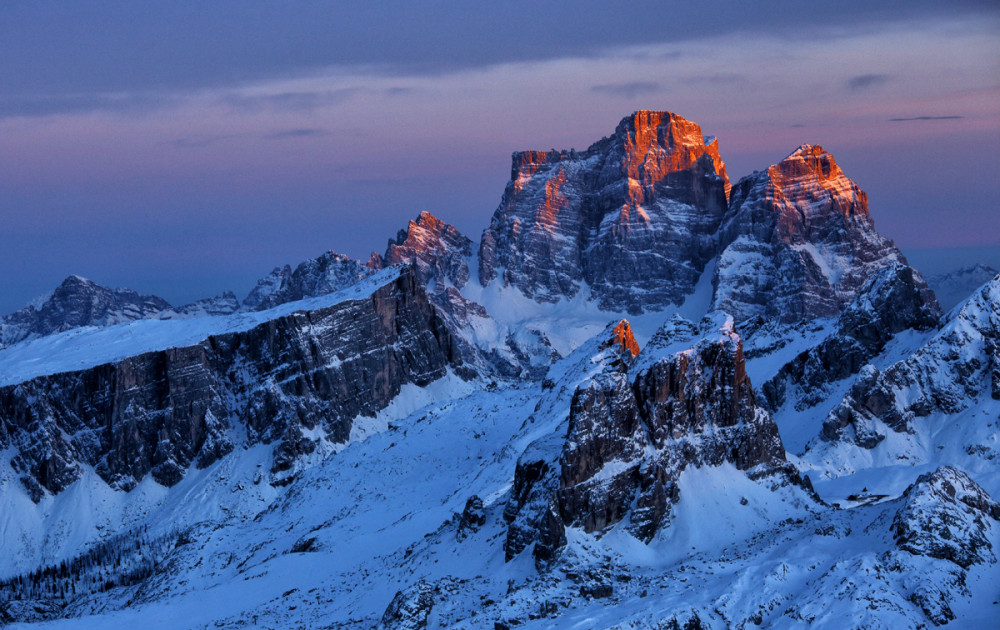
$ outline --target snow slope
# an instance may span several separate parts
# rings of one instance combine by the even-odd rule
[[[66,611],[68,618],[9,628],[118,628],[140,624],[148,630],[178,628],[322,627],[359,629],[378,627],[394,599],[402,603],[384,627],[405,627],[422,619],[432,628],[651,628],[698,618],[703,627],[843,628],[849,618],[855,627],[913,627],[942,612],[941,603],[964,624],[990,623],[1000,567],[986,560],[963,569],[949,560],[906,552],[894,541],[893,522],[910,500],[900,490],[883,499],[843,509],[815,504],[793,487],[752,480],[730,466],[691,468],[680,477],[681,498],[665,528],[646,546],[618,526],[599,537],[570,529],[562,562],[550,573],[538,573],[527,552],[504,563],[505,507],[516,460],[528,444],[554,432],[565,419],[566,388],[551,389],[544,404],[542,383],[477,388],[456,379],[440,383],[370,421],[367,436],[301,470],[293,485],[274,488],[260,470],[266,454],[261,448],[242,450],[204,470],[192,472],[170,491],[148,483],[130,494],[111,492],[86,482],[33,506],[8,479],[1,493],[5,549],[13,536],[49,531],[46,553],[4,562],[5,576],[39,561],[63,559],[86,542],[146,523],[158,533],[183,532],[185,542],[175,547],[150,581],[79,598]],[[553,369],[551,379],[569,384],[587,376],[587,343]],[[460,515],[472,495],[482,497],[484,523],[459,537]],[[982,535],[992,550],[1000,541],[1000,526],[983,516]],[[849,506],[841,487],[826,495]],[[904,486],[915,481],[917,470],[908,469]]]
[[[0,350],[0,386],[11,385],[39,376],[89,368],[144,353],[163,349],[193,345],[213,335],[248,330],[260,324],[294,312],[313,310],[348,300],[369,297],[375,290],[398,277],[401,269],[395,267],[377,273],[346,289],[321,296],[283,304],[267,310],[223,316],[207,316],[176,320],[140,320],[102,327],[83,327],[19,343]]]
[[[996,564],[976,564],[966,571],[947,561],[901,552],[893,542],[891,524],[904,499],[840,510],[797,501],[787,488],[774,490],[724,467],[692,469],[681,478],[682,496],[668,527],[647,547],[619,529],[599,538],[571,530],[565,564],[552,574],[538,574],[526,554],[508,563],[503,562],[501,514],[515,459],[526,443],[553,427],[524,423],[540,391],[533,385],[494,392],[480,391],[418,410],[388,430],[353,445],[306,472],[290,489],[252,504],[227,505],[225,517],[205,512],[206,522],[190,531],[190,542],[175,549],[155,584],[95,595],[73,606],[73,618],[31,625],[38,628],[117,628],[140,624],[146,629],[284,627],[375,628],[395,595],[424,583],[429,594],[428,627],[484,628],[500,622],[525,628],[649,628],[675,617],[681,624],[695,616],[708,628],[734,627],[746,622],[778,628],[843,628],[847,618],[857,627],[902,627],[928,622],[915,594],[948,580],[963,579],[966,587],[946,595],[945,602],[964,623],[989,622],[999,572]],[[472,493],[484,498],[486,523],[459,543],[456,518]],[[244,453],[245,463],[230,480],[247,485],[254,454]],[[993,548],[1000,540],[996,523],[985,528]],[[206,477],[222,474],[218,468],[205,471]]]
[[[925,470],[943,463],[960,463],[965,469],[980,473],[985,487],[992,493],[1000,492],[1000,471],[996,468],[1000,457],[1000,373],[997,340],[1000,329],[1000,275],[978,289],[951,312],[939,330],[902,340],[846,387],[824,421],[822,438],[811,441],[802,463],[830,478],[869,469],[886,471],[903,466],[917,466]],[[915,339],[924,341],[917,348],[908,347]],[[877,478],[877,471],[864,473]]]

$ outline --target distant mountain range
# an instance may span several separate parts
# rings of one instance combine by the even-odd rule
[[[1000,272],[995,268],[982,264],[969,265],[946,273],[936,274],[927,278],[929,283],[943,308],[949,309],[968,297],[975,289],[989,281]]]

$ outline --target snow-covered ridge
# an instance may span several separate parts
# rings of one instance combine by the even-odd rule
[[[315,258],[299,263],[293,271],[290,265],[276,268],[268,275],[260,279],[242,303],[241,310],[265,310],[281,304],[332,293],[348,288],[372,274],[375,270],[347,256],[330,250]]]
[[[149,352],[193,345],[214,335],[248,330],[262,323],[299,311],[309,311],[333,305],[346,300],[366,298],[380,287],[399,278],[401,267],[393,267],[377,273],[346,289],[320,296],[283,304],[267,310],[222,316],[211,316],[177,320],[154,320],[144,319],[103,327],[87,326],[19,343],[0,351],[0,386],[11,385],[44,375],[80,370]]]
[[[300,463],[325,450],[324,443],[341,444],[350,441],[358,415],[374,416],[387,407],[408,383],[427,386],[451,372],[470,379],[455,342],[409,266],[385,271],[386,284],[372,282],[348,293],[359,298],[374,287],[368,298],[342,300],[322,307],[323,299],[305,303],[314,309],[303,311],[284,305],[285,315],[253,325],[255,317],[233,322],[228,331],[190,345],[143,353],[94,367],[35,378],[0,388],[0,449],[10,448],[10,467],[35,503],[64,491],[91,469],[112,488],[129,492],[148,476],[164,486],[174,486],[193,468],[203,468],[231,454],[240,445],[273,444],[272,483],[290,483]]]
[[[951,313],[950,318],[922,346],[895,362],[880,369],[873,365],[867,365],[826,419],[821,436],[811,443],[804,461],[830,476],[852,474],[861,469],[903,465],[912,466],[960,462],[969,470],[984,471],[997,480],[996,462],[1000,460],[1000,431],[997,426],[1000,411],[1000,275],[978,290]]]

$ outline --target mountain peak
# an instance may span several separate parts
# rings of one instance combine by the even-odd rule
[[[443,287],[446,280],[458,288],[463,287],[468,280],[469,272],[466,258],[472,255],[472,241],[460,233],[457,228],[445,222],[426,211],[422,211],[415,220],[409,221],[407,229],[399,231],[395,240],[390,239],[383,260],[386,265],[406,263],[415,265],[422,281],[427,282],[434,281]]]
[[[71,274],[65,278],[59,286],[67,288],[78,286],[98,286],[92,281],[77,274]]]
[[[828,153],[819,145],[814,145],[806,143],[801,145],[784,159],[801,158],[812,157],[816,158],[829,155],[832,160],[832,156]]]
[[[767,171],[767,176],[778,190],[783,191],[787,188],[795,195],[800,187],[813,188],[812,195],[841,196],[848,198],[850,202],[839,208],[850,216],[855,213],[868,214],[867,196],[857,185],[846,176],[837,164],[833,155],[818,145],[803,144],[777,164],[771,166]]]
[[[669,111],[640,110],[622,119],[615,131],[615,137],[624,142],[626,150],[625,166],[629,177],[645,184],[651,184],[663,180],[667,174],[692,168],[702,156],[708,156],[717,175],[723,179],[727,197],[731,186],[725,166],[718,152],[718,143],[714,137],[705,138],[699,125]]]
[[[841,170],[831,154],[819,145],[803,144],[781,161],[740,180],[733,189],[727,223],[723,230],[723,241],[728,243],[720,258],[715,285],[714,307],[734,313],[739,321],[756,314],[789,321],[820,316],[835,316],[852,301],[867,280],[885,266],[904,259],[892,242],[878,234],[870,215],[867,194]]]
[[[445,222],[435,216],[426,210],[420,212],[416,220],[411,222],[417,225],[424,226],[432,229],[437,227],[446,225]]]
[[[0,318],[0,347],[26,340],[84,326],[104,326],[173,313],[173,308],[164,299],[151,295],[142,295],[130,289],[111,289],[75,274],[69,276],[50,293],[33,301],[23,309]]]
[[[629,127],[633,129],[642,129],[646,130],[655,129],[675,123],[680,124],[694,124],[681,116],[672,112],[665,110],[638,110],[623,118],[619,124],[619,129],[623,126]]]
[[[714,236],[727,210],[729,181],[715,138],[705,138],[699,125],[670,112],[643,110],[622,118],[612,135],[595,142],[585,151],[529,151],[513,153],[511,179],[483,239],[480,252],[479,278],[484,287],[500,275],[504,285],[514,285],[527,297],[547,303],[576,295],[586,284],[603,309],[639,313],[645,308],[659,310],[671,303],[678,304],[690,293],[713,253]]]
[[[372,274],[376,270],[369,266],[365,266],[346,255],[330,250],[313,259],[300,263],[293,271],[290,265],[275,268],[269,275],[258,280],[257,284],[243,301],[243,308],[252,311],[265,310],[284,303],[334,292],[352,285]]]

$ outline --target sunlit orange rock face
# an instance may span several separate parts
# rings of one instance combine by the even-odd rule
[[[617,324],[613,330],[613,343],[625,349],[634,357],[638,355],[640,351],[639,346],[635,339],[629,322],[623,319]]]
[[[720,231],[721,252],[714,280],[715,290],[713,305],[734,315],[738,320],[758,316],[788,321],[837,315],[853,300],[864,283],[882,268],[906,260],[891,241],[878,234],[869,213],[867,195],[843,173],[831,154],[818,145],[802,145],[782,161],[742,179],[732,189],[730,211]],[[917,285],[925,286],[917,273]]]
[[[712,307],[729,311],[739,322],[756,315],[788,321],[837,315],[852,301],[865,282],[885,266],[905,260],[892,243],[877,233],[869,213],[867,195],[843,173],[831,154],[818,145],[802,145],[783,160],[731,186],[715,138],[705,138],[699,125],[667,111],[639,111],[622,119],[613,133],[583,150],[524,151],[513,154],[511,179],[480,245],[479,273],[481,283],[502,282],[541,302],[554,302],[583,293],[607,310],[635,313],[682,303],[699,286],[712,293]]]
[[[400,264],[410,264],[414,265],[421,280],[426,283],[434,283],[435,289],[440,290],[449,284],[457,288],[463,287],[469,279],[469,271],[466,259],[472,252],[472,241],[463,235],[453,226],[424,211],[419,214],[416,220],[410,220],[406,230],[400,230],[395,240],[390,240],[383,257],[373,253],[368,265],[378,268],[389,265]]]
[[[513,159],[511,180],[514,182],[515,192],[519,192],[523,186],[542,166],[546,164],[548,157],[546,152],[540,151],[525,151],[514,154]]]
[[[586,285],[604,308],[635,312],[681,302],[690,293],[716,248],[714,234],[726,212],[730,183],[715,140],[704,138],[698,125],[670,112],[640,111],[621,120],[613,135],[596,142],[585,151],[526,151],[513,154],[511,179],[483,239],[480,254],[480,281],[485,285],[498,278],[506,285],[513,285],[535,300],[552,302],[573,297]]]
[[[727,197],[730,187],[725,166],[718,152],[718,142],[713,138],[704,138],[700,126],[675,114],[658,111],[639,111],[634,114],[626,132],[624,166],[629,178],[638,182],[644,187],[651,187],[665,179],[669,174],[690,169],[705,155],[711,159],[715,172],[724,179]]]
[[[558,229],[559,213],[568,206],[568,201],[562,193],[560,188],[566,183],[566,176],[564,171],[559,171],[557,175],[546,181],[544,197],[536,213],[536,224],[544,228]]]
[[[847,219],[855,217],[869,217],[867,194],[847,177],[836,163],[833,156],[817,145],[803,145],[779,163],[771,166],[766,170],[770,182],[767,194],[775,208],[779,211],[779,237],[788,242],[799,240],[808,228],[812,215],[838,214]]]

